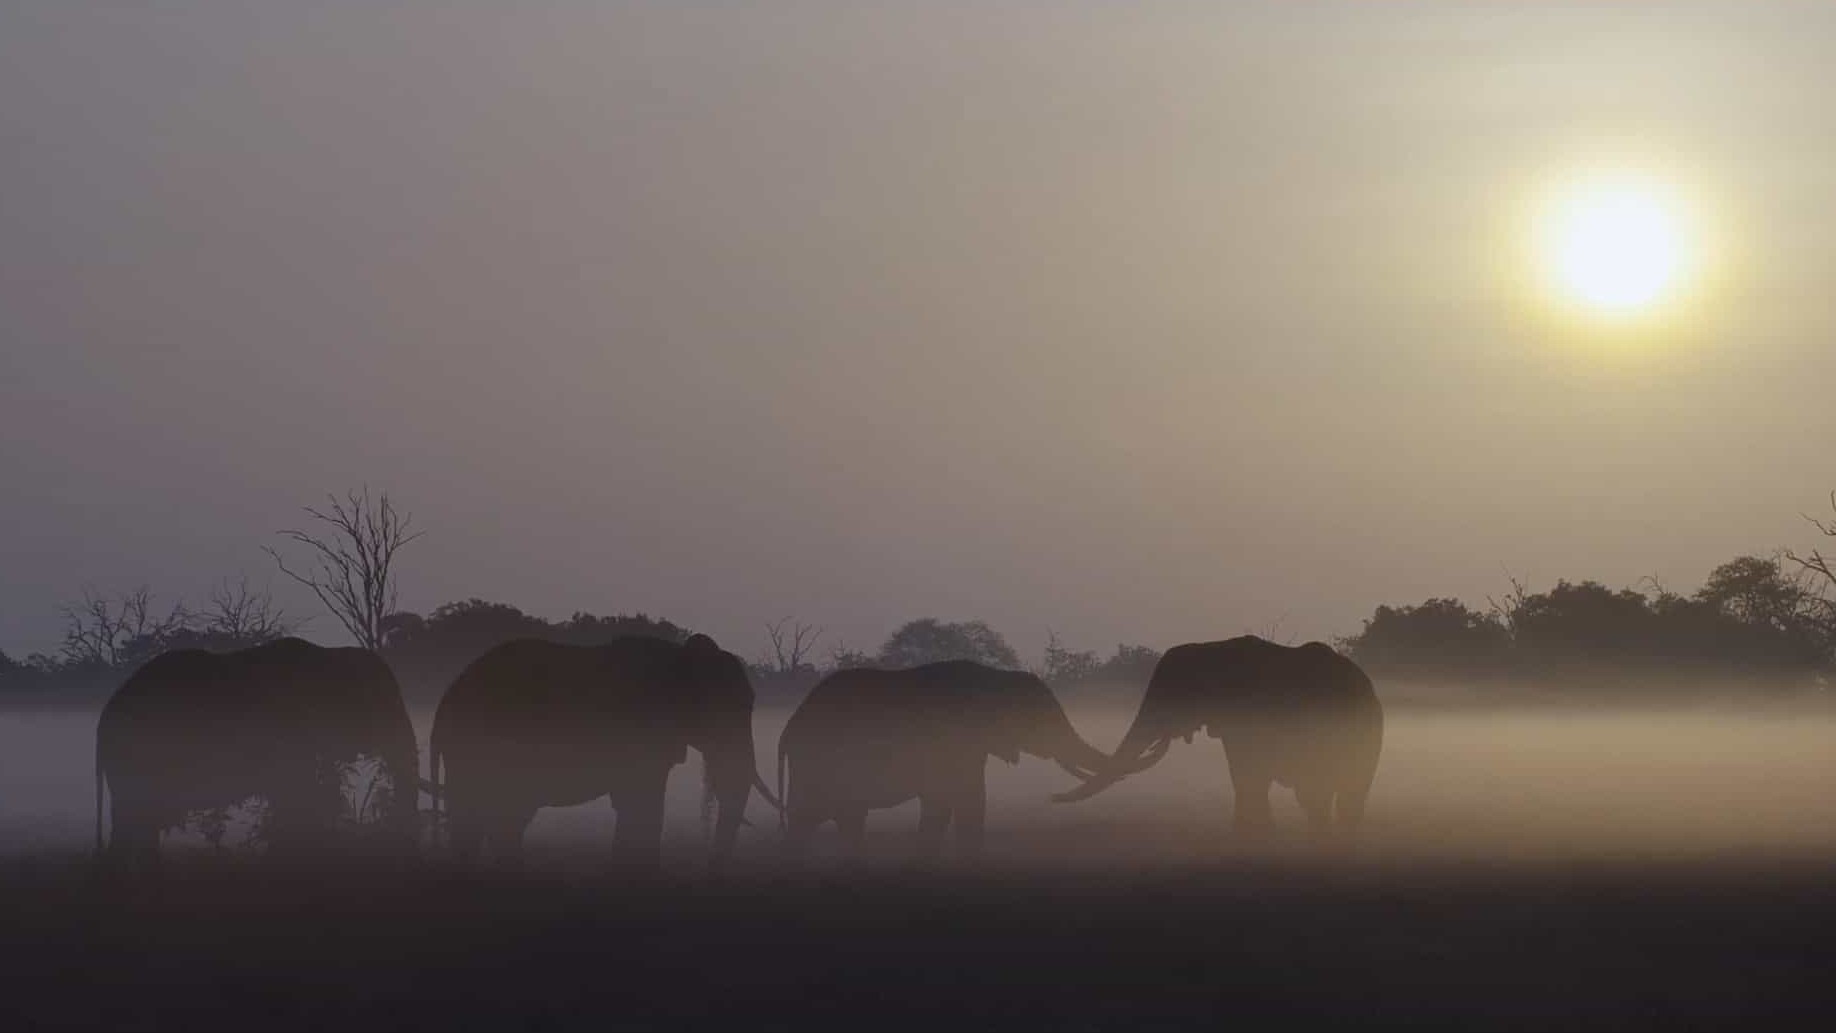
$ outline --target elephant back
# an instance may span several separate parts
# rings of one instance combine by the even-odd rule
[[[98,747],[105,761],[124,760],[129,753],[156,752],[176,761],[190,755],[214,752],[227,746],[225,733],[247,724],[260,713],[259,700],[245,672],[246,665],[234,654],[215,654],[199,650],[182,650],[163,653],[138,668],[106,702],[98,723]]]
[[[614,722],[637,736],[644,733],[647,712],[658,720],[675,719],[675,710],[656,705],[657,697],[669,691],[678,677],[684,649],[669,640],[632,636],[593,646],[560,643],[539,639],[520,639],[499,644],[468,665],[449,688],[435,711],[435,735],[450,744],[457,737],[486,738],[502,742],[563,743],[578,737],[585,744],[602,742],[606,722]]]
[[[923,751],[953,730],[949,722],[968,711],[964,705],[992,670],[970,662],[946,662],[896,670],[859,668],[834,672],[813,687],[792,715],[781,734],[781,747],[791,753],[851,756],[855,765],[867,769],[883,764],[896,766],[904,754]]]

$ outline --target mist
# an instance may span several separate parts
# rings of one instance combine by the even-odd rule
[[[1555,861],[1665,863],[1823,857],[1836,847],[1836,825],[1820,819],[1836,776],[1836,714],[1824,700],[1790,700],[1759,707],[1725,703],[1600,705],[1532,697],[1501,705],[1435,687],[1386,686],[1385,751],[1356,854],[1371,865],[1402,861],[1540,864]],[[1309,832],[1291,791],[1278,787],[1271,793],[1278,829],[1267,840],[1233,840],[1228,833],[1232,796],[1223,750],[1202,732],[1158,765],[1081,804],[1053,804],[1047,798],[1076,784],[1054,765],[1030,756],[1013,765],[989,759],[987,865],[1047,877],[1066,871],[1183,869],[1273,850],[1300,860],[1334,853]],[[93,837],[93,712],[0,711],[0,743],[9,759],[8,791],[0,799],[0,851],[13,858],[82,852]],[[589,874],[601,866],[616,817],[603,800],[539,812],[528,833],[529,864],[538,872]],[[665,849],[675,863],[697,866],[708,835],[700,820],[698,758],[671,774]],[[1140,691],[1115,687],[1068,700],[1067,708],[1083,737],[1105,750],[1122,740]],[[870,813],[866,856],[873,867],[896,873],[908,867],[919,816],[917,801]],[[775,812],[756,800],[739,848],[744,861],[769,868],[785,865]],[[790,707],[761,707],[755,727],[761,756],[770,756]],[[848,862],[832,826],[819,834],[815,856],[829,870]],[[244,811],[224,841],[233,854],[257,856],[245,843],[250,816]],[[193,829],[174,833],[168,843],[178,853],[209,853]],[[413,715],[423,743],[433,714],[418,708]]]

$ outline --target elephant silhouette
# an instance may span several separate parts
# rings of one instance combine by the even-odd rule
[[[386,782],[370,799],[384,822],[412,844],[419,782],[416,740],[398,685],[386,664],[372,652],[355,648],[326,648],[295,638],[284,639],[225,654],[188,649],[165,652],[138,668],[103,706],[96,732],[96,832],[98,853],[112,861],[138,863],[157,859],[161,833],[184,822],[192,811],[229,806],[252,797],[262,797],[269,807],[260,827],[271,851],[285,852],[321,843],[344,809],[342,766],[365,755],[379,759]],[[105,792],[112,794],[111,833],[104,849],[103,824]]]
[[[1062,803],[1085,799],[1163,758],[1173,739],[1190,736],[1202,727],[1223,744],[1234,796],[1233,825],[1240,830],[1272,826],[1268,795],[1271,782],[1292,788],[1311,826],[1356,826],[1362,819],[1382,748],[1383,711],[1369,677],[1353,662],[1319,641],[1291,648],[1249,635],[1221,641],[1184,644],[1169,650],[1158,663],[1129,730],[1111,756],[1083,786],[1054,797]]]
[[[1089,777],[1110,759],[1080,737],[1049,688],[1036,676],[965,661],[945,661],[902,670],[848,669],[829,675],[811,690],[785,725],[778,746],[778,783],[784,802],[787,849],[802,854],[818,826],[833,819],[851,846],[860,847],[867,811],[920,800],[919,850],[927,856],[939,853],[947,829],[954,824],[958,849],[972,855],[982,847],[985,824],[985,765],[991,755],[1016,764],[1022,752],[1052,760],[1081,779]]]
[[[667,776],[693,746],[704,759],[704,794],[720,803],[711,856],[717,866],[729,858],[753,788],[775,807],[776,799],[757,775],[752,727],[754,693],[742,661],[701,634],[680,644],[660,638],[631,636],[592,647],[525,638],[499,644],[463,670],[437,705],[429,756],[437,807],[444,803],[454,852],[468,860],[487,846],[508,864],[520,859],[525,829],[539,808],[578,805],[607,795],[616,813],[615,848],[620,862],[650,868],[659,860]]]

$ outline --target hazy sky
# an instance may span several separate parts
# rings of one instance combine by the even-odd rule
[[[1278,638],[1351,632],[1376,603],[1500,591],[1507,568],[1540,588],[1561,577],[1693,584],[1732,554],[1812,541],[1802,520],[1836,484],[1836,62],[1836,7],[1630,5],[874,5],[42,4],[0,6],[0,476],[9,531],[0,542],[0,645],[15,654],[55,645],[58,605],[89,585],[195,596],[221,575],[270,576],[261,546],[327,490],[387,486],[429,531],[402,559],[405,606],[477,595],[545,614],[649,610],[756,652],[763,620],[793,613],[864,649],[914,615],[987,619],[1033,656],[1052,627],[1073,644],[1172,643],[1280,626]],[[1626,160],[1656,171],[1701,208],[1712,275],[1667,325],[1630,342],[1555,318],[1525,288],[1526,200],[1577,169]]]

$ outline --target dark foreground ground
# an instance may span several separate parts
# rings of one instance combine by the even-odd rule
[[[667,877],[639,885],[605,876],[473,874],[434,864],[402,872],[276,872],[251,862],[181,861],[152,885],[102,883],[80,862],[12,862],[0,871],[0,1025],[8,1028],[383,1029],[793,1029],[1562,1028],[1827,1028],[1836,1008],[1836,874],[1819,862],[1502,863],[1265,857],[1063,874],[874,871]]]

